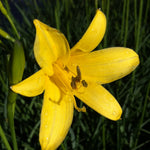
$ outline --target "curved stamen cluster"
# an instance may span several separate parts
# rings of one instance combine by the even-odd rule
[[[81,72],[79,66],[76,67],[77,73],[76,77],[73,77],[74,73],[72,71],[71,72],[67,66],[66,65],[64,69],[60,68],[57,64],[54,64],[54,68],[55,76],[51,77],[51,78],[60,89],[60,90],[66,94],[72,95],[73,96],[74,94],[70,92],[74,92],[69,88],[75,89],[73,90],[76,90],[83,86],[83,87],[87,87],[88,85],[86,81],[84,80],[80,80],[82,79],[81,76]],[[74,108],[79,112],[86,112],[86,108],[84,106],[80,108],[77,105],[75,98],[73,98],[73,100]],[[69,81],[71,82],[68,82]]]
[[[71,85],[72,89],[77,89],[78,82],[79,83],[80,83],[85,87],[89,86],[88,85],[86,81],[84,80],[80,80],[82,79],[81,76],[81,72],[79,66],[77,66],[76,69],[77,73],[76,77],[73,77],[72,75]]]

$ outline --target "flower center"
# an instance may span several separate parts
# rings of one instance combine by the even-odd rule
[[[81,72],[79,66],[76,67],[77,74],[74,78],[72,75],[71,81],[71,85],[72,89],[76,89],[80,87],[82,84],[83,87],[87,87],[88,85],[86,81],[84,80],[80,80],[82,79],[81,76]]]
[[[86,81],[84,80],[82,80],[81,73],[79,66],[76,67],[76,73],[77,74],[73,73],[66,65],[63,69],[62,65],[60,65],[56,63],[54,64],[53,65],[54,71],[54,75],[51,77],[50,78],[64,94],[68,94],[73,96],[74,94],[74,90],[80,90],[81,86],[82,87],[86,88],[88,85]],[[85,107],[79,108],[76,103],[76,101],[73,97],[74,101],[73,101],[75,109],[80,112],[81,111],[86,112],[86,108]]]
[[[54,72],[53,76],[50,77],[50,78],[64,94],[67,94],[70,90],[70,83],[69,85],[70,81],[70,76],[69,78],[70,74],[70,73],[64,70],[64,68],[60,65],[56,63],[54,63],[53,66]]]
[[[86,87],[85,88],[89,85],[88,84],[85,80],[82,80],[81,72],[79,66],[76,66],[76,73],[72,72],[67,66],[63,67],[63,66],[57,63],[54,63],[53,65],[54,71],[54,75],[51,77],[50,78],[65,94],[69,92],[73,92],[74,90],[78,90],[82,87]]]

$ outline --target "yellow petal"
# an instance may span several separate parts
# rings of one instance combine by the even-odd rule
[[[80,68],[81,74],[83,79],[99,83],[100,84],[110,83],[111,82],[121,78],[129,74],[130,73],[138,66],[139,62],[139,56],[132,50],[127,48],[119,47],[115,47],[113,48],[109,48],[89,53],[83,53],[80,55],[76,55],[71,57],[70,60],[68,67],[74,72],[76,71],[76,66],[78,65]]]
[[[83,36],[77,44],[71,49],[71,53],[73,53],[77,51],[80,51],[87,52],[91,51],[96,48],[101,41],[105,33],[106,27],[106,18],[103,12],[98,9],[95,16],[87,30]]]
[[[56,103],[59,102],[60,98],[61,98],[61,94],[60,89],[55,85],[56,84],[52,82],[49,78],[50,77],[47,77],[46,81],[45,85],[46,83],[46,88],[45,88],[47,92],[48,94],[49,92],[49,100],[50,100]]]
[[[15,85],[12,85],[11,87],[12,91],[14,91],[16,93],[26,96],[30,97],[35,96],[40,94],[44,91],[45,85],[45,78],[46,80],[43,70],[41,70],[37,72],[31,76],[19,83]]]
[[[63,63],[65,63],[68,61],[69,53],[70,50],[69,45],[64,35],[57,30],[48,26],[45,24],[36,19],[34,22],[36,29],[36,36],[34,46],[34,51],[35,57],[38,63],[41,67],[45,69],[48,74],[51,75],[53,74],[52,63],[56,61],[57,60],[62,60]]]
[[[120,119],[122,112],[122,110],[120,106],[114,97],[104,88],[100,85],[89,83],[88,82],[88,87],[83,90],[85,91],[77,92],[76,91],[75,95],[86,104],[93,109],[102,115],[112,120],[116,120]]]
[[[44,99],[41,116],[40,136],[39,138],[42,149],[43,150],[55,150],[62,142],[65,138],[68,132],[72,122],[73,116],[73,96],[65,95],[64,94],[60,102],[61,103],[55,103],[50,100],[49,99],[49,91],[48,93],[46,89],[45,91]]]

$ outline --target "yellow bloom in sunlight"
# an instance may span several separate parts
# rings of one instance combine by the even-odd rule
[[[85,107],[81,108],[77,107],[74,95],[77,97],[90,107],[102,115],[112,120],[118,120],[121,116],[122,110],[116,99],[101,85],[114,81],[123,77],[132,72],[136,68],[139,63],[139,57],[134,51],[128,48],[118,47],[108,48],[101,50],[90,52],[95,49],[102,39],[104,35],[106,27],[106,19],[104,14],[99,10],[97,10],[96,14],[88,29],[80,40],[71,50],[65,36],[57,30],[46,25],[38,20],[33,20],[36,28],[36,36],[34,46],[34,53],[36,60],[41,68],[40,70],[28,78],[16,85],[11,86],[11,89],[15,92],[25,96],[36,96],[44,92],[44,98],[41,115],[40,137],[39,138],[41,146],[43,150],[52,150],[57,148],[63,141],[71,125],[73,117],[74,107],[79,111],[86,111]]]

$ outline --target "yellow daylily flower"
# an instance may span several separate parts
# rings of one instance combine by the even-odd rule
[[[119,104],[116,100],[102,85],[114,81],[123,77],[132,72],[139,64],[139,57],[134,51],[128,48],[118,47],[108,48],[91,52],[101,41],[104,35],[106,28],[106,18],[102,11],[97,10],[96,14],[89,27],[78,43],[70,50],[69,45],[64,35],[57,30],[46,25],[38,20],[33,20],[36,28],[36,36],[34,46],[34,53],[36,60],[41,68],[39,71],[23,81],[10,87],[15,92],[25,96],[36,96],[44,92],[44,98],[41,115],[41,122],[39,140],[43,150],[52,150],[57,148],[62,142],[67,134],[72,122],[74,107],[79,111],[86,111],[85,107],[79,109],[75,100],[74,95],[90,107],[102,115],[112,120],[117,120],[121,118],[122,110]]]

